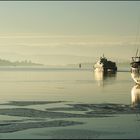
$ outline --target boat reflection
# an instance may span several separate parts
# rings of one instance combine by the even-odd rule
[[[131,95],[132,105],[133,107],[137,107],[140,108],[140,85],[136,84],[138,85],[133,86],[132,90],[131,91]]]
[[[107,72],[107,73],[100,71],[94,71],[94,75],[95,79],[97,82],[98,86],[103,86],[107,84],[112,84],[112,83],[116,78],[116,72]]]

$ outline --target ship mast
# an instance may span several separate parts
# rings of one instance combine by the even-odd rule
[[[140,53],[138,49],[138,43],[139,39],[138,39],[140,31],[140,18],[139,16],[137,28],[136,38],[135,43],[136,41],[135,47],[137,47],[136,55],[135,58],[136,56],[135,60],[137,57],[140,61]]]
[[[138,56],[137,57],[138,54],[138,49],[137,47],[136,56],[137,58]]]

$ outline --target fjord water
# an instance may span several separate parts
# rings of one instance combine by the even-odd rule
[[[92,70],[72,69],[44,69],[46,70],[36,69],[28,70],[28,68],[24,69],[17,70],[17,69],[0,71],[0,85],[1,99],[0,97],[1,102],[5,101],[20,100],[41,100],[39,101],[46,100],[58,100],[78,102],[93,103],[104,103],[102,102],[111,103],[124,103],[131,104],[131,96],[130,91],[134,84],[133,80],[132,80],[129,72],[117,72],[116,75],[104,76],[100,73],[96,73]]]
[[[0,69],[0,100],[1,104],[0,108],[17,108],[17,106],[5,105],[4,103],[12,101],[65,101],[63,102],[54,104],[40,105],[23,106],[23,108],[32,108],[41,110],[45,110],[47,108],[51,108],[62,107],[67,106],[67,104],[97,104],[118,104],[133,105],[135,101],[134,93],[136,88],[135,84],[131,78],[129,71],[125,72],[121,71],[114,74],[105,76],[100,73],[96,73],[92,70],[84,69],[56,69],[58,68],[50,69],[27,69],[29,68],[23,69],[14,69],[10,70],[8,69]],[[59,138],[111,138],[140,138],[139,130],[140,126],[140,122],[138,118],[138,114],[125,114],[123,115],[119,114],[114,117],[110,117],[78,118],[65,118],[65,120],[70,120],[84,122],[84,124],[80,125],[69,126],[63,127],[64,126],[57,127],[35,128],[19,131],[12,132],[0,133],[0,138]],[[0,115],[0,121],[7,120],[24,119],[29,117],[12,116],[8,115]],[[18,107],[22,109],[22,106]],[[83,134],[80,133],[83,131]]]

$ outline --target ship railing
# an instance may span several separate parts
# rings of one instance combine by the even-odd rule
[[[136,62],[140,61],[140,57],[132,57],[132,61],[135,62]]]

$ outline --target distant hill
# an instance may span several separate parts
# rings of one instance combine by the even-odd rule
[[[29,61],[26,60],[22,61],[18,61],[12,62],[8,60],[0,59],[0,66],[40,66],[44,64],[42,64],[34,63],[29,60]]]

